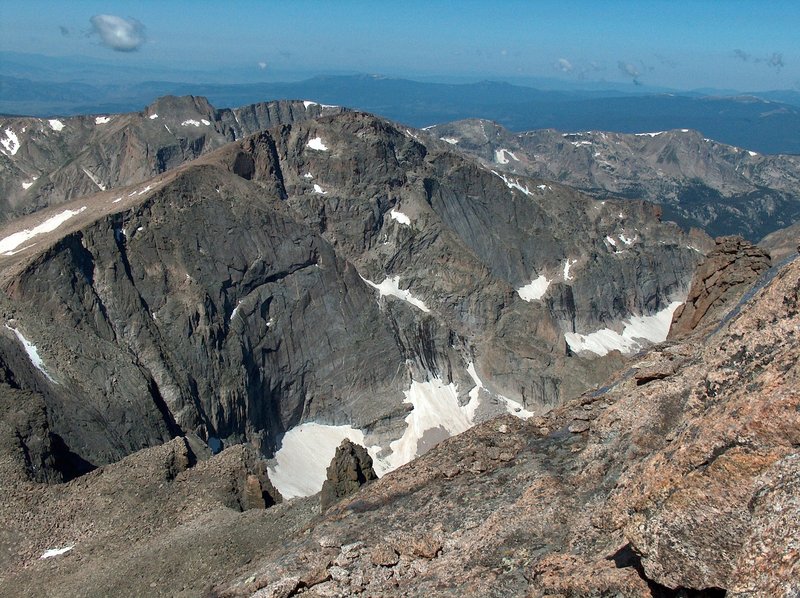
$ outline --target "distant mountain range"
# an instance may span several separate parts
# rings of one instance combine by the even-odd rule
[[[779,228],[787,226],[800,218],[800,157],[788,155],[767,155],[714,141],[693,130],[685,129],[629,134],[595,131],[564,133],[552,129],[513,133],[493,122],[482,120],[467,120],[431,127],[426,132],[477,158],[494,170],[554,180],[586,192],[598,198],[621,197],[644,199],[662,205],[665,220],[673,220],[686,227],[699,227],[714,235],[742,235],[755,241]]]
[[[494,121],[513,131],[553,128],[565,131],[603,130],[630,133],[686,128],[701,131],[703,135],[725,143],[764,153],[800,153],[800,92],[776,91],[736,96],[705,94],[699,92],[642,94],[615,89],[567,90],[544,90],[492,81],[464,84],[422,82],[371,75],[321,76],[295,82],[203,83],[197,73],[185,80],[142,81],[140,73],[132,73],[128,84],[109,79],[106,67],[94,67],[81,77],[71,63],[67,71],[77,73],[67,80],[54,63],[42,66],[16,55],[10,58],[0,55],[0,113],[36,116],[61,116],[136,111],[163,95],[204,95],[215,105],[231,107],[279,99],[308,99],[360,109],[415,127],[471,118],[482,118]],[[164,77],[178,77],[178,72],[165,72]]]

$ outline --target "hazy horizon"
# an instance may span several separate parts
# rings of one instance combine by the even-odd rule
[[[782,0],[766,4],[752,0],[721,3],[705,1],[583,2],[510,2],[494,4],[472,1],[450,4],[413,1],[395,5],[357,1],[280,3],[248,1],[234,3],[125,1],[99,2],[93,0],[69,5],[51,0],[6,3],[0,31],[0,51],[42,55],[91,63],[101,61],[118,72],[118,79],[147,76],[214,76],[219,82],[295,80],[325,74],[373,73],[402,78],[451,81],[497,80],[529,85],[544,82],[556,87],[623,86],[675,90],[714,89],[749,91],[800,89],[800,53],[796,39],[796,23],[800,22],[800,4]]]

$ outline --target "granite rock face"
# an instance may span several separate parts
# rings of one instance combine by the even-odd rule
[[[341,108],[300,101],[279,101],[255,104],[236,109],[215,109],[204,97],[184,96],[166,96],[158,99],[140,112],[50,119],[19,117],[0,117],[0,129],[11,131],[16,142],[11,151],[3,146],[0,154],[0,222],[50,206],[54,206],[82,196],[117,187],[138,184],[228,143],[267,128],[341,112]]]
[[[363,446],[352,443],[349,439],[345,439],[337,449],[336,453],[327,470],[327,477],[320,494],[320,501],[322,513],[341,499],[355,493],[364,485],[378,479],[373,468],[372,459]]]
[[[669,335],[671,339],[683,336],[697,329],[708,331],[709,327],[716,325],[723,316],[763,272],[771,267],[771,257],[761,248],[753,245],[740,237],[721,237],[716,239],[716,245],[696,271],[686,301],[674,313]]]
[[[406,429],[404,395],[415,382],[452,387],[461,410],[477,395],[470,423],[506,410],[541,412],[601,381],[623,359],[618,353],[600,361],[566,351],[564,333],[586,333],[661,309],[682,297],[701,254],[690,246],[692,238],[673,225],[659,222],[657,208],[643,202],[596,201],[568,188],[536,180],[501,175],[373,116],[348,111],[256,133],[133,187],[112,189],[25,217],[0,231],[4,240],[68,215],[62,225],[0,255],[0,282],[6,327],[0,330],[0,354],[20,388],[40,395],[46,407],[49,430],[89,469],[192,431],[206,442],[250,442],[266,455],[275,454],[285,433],[304,421],[357,427],[385,454]],[[536,279],[547,280],[540,295],[524,297],[521,289]],[[177,110],[167,98],[157,106],[159,117]],[[20,350],[26,343],[37,349],[37,365]]]
[[[475,156],[498,171],[544,178],[574,187],[601,199],[616,197],[647,200],[662,205],[666,220],[674,220],[686,227],[699,227],[714,235],[742,235],[754,242],[772,231],[790,225],[800,217],[800,159],[792,155],[764,155],[704,138],[699,131],[685,129],[627,134],[601,131],[563,132],[548,129],[515,133],[487,120],[466,120],[436,126],[427,131],[432,137],[448,139],[455,148]]]

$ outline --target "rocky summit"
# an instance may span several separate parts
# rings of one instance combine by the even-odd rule
[[[138,113],[12,124],[26,135],[0,157],[5,172],[38,176],[0,230],[0,474],[5,495],[0,508],[0,585],[4,595],[390,595],[743,596],[795,591],[796,478],[798,267],[794,254],[772,263],[765,252],[736,237],[713,240],[699,229],[685,232],[647,201],[592,197],[561,183],[500,169],[426,133],[366,114],[305,101],[216,110],[201,98],[167,97]],[[137,168],[125,175],[112,157],[126,151]],[[85,160],[92,152],[102,158],[92,171]]]

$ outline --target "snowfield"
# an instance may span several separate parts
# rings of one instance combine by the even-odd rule
[[[319,151],[328,151],[328,147],[324,143],[320,137],[316,137],[309,140],[306,147]]]
[[[21,343],[29,359],[33,365],[47,377],[51,382],[56,382],[45,369],[43,361],[39,355],[37,347],[27,340],[19,330],[15,328],[11,328],[7,323],[4,327],[13,332]]]
[[[325,425],[311,422],[302,424],[288,431],[281,442],[281,449],[275,454],[276,466],[268,469],[270,480],[285,499],[314,495],[320,491],[326,478],[326,471],[340,443],[346,438],[357,444],[364,445],[364,435],[362,431],[346,425],[340,426]]]
[[[405,214],[401,212],[396,209],[391,209],[390,214],[391,218],[395,220],[404,225],[409,226],[411,225],[411,221],[409,217]]]
[[[26,241],[38,235],[53,231],[69,219],[85,210],[87,206],[83,206],[77,210],[66,210],[46,220],[32,229],[25,229],[12,234],[0,240],[0,253],[7,255],[12,255],[17,248]]]
[[[545,275],[542,274],[528,284],[516,290],[522,300],[528,301],[539,300],[546,293],[551,281],[547,279]]]
[[[5,129],[5,134],[4,138],[0,138],[0,144],[4,148],[3,152],[7,155],[12,156],[16,154],[20,147],[20,143],[18,137],[12,129],[9,128]]]
[[[658,343],[666,340],[672,320],[673,312],[684,302],[675,301],[661,311],[649,316],[633,316],[625,322],[622,333],[606,328],[585,335],[571,332],[565,333],[565,339],[571,350],[575,352],[588,351],[602,356],[613,350],[618,350],[624,354],[630,354],[643,348],[646,343]]]
[[[390,296],[398,298],[410,304],[426,313],[430,312],[429,308],[419,299],[413,296],[409,290],[400,289],[399,284],[399,276],[385,278],[383,282],[377,284],[362,277],[363,281],[375,289],[379,291],[379,297]]]

